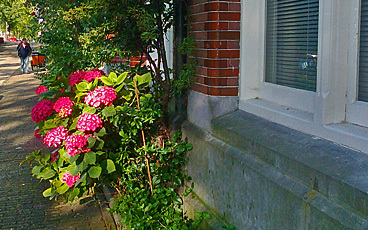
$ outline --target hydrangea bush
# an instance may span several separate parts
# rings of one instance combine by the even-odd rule
[[[125,72],[119,75],[111,73],[107,76],[98,70],[76,72],[67,77],[54,77],[43,81],[43,86],[36,91],[40,93],[40,100],[32,110],[32,120],[38,123],[34,134],[38,138],[43,138],[43,143],[50,148],[50,152],[35,151],[27,156],[25,162],[38,162],[32,169],[32,174],[40,180],[47,180],[51,186],[42,194],[51,199],[61,196],[71,201],[76,198],[92,192],[98,187],[105,185],[114,187],[120,194],[111,211],[121,214],[123,224],[133,229],[160,229],[164,227],[171,229],[194,229],[197,223],[187,219],[181,208],[183,195],[188,195],[192,188],[179,192],[184,182],[190,180],[181,167],[187,163],[186,153],[192,148],[191,144],[182,140],[179,134],[170,139],[167,132],[162,127],[160,121],[162,114],[159,104],[151,93],[151,74],[147,73],[141,75]]]

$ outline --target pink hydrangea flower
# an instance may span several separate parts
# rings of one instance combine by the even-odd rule
[[[39,131],[41,130],[37,129],[34,131],[34,136],[38,139],[40,139],[42,137],[40,133],[39,135]]]
[[[73,103],[69,97],[60,97],[55,103],[53,107],[55,111],[59,114],[60,117],[66,117],[70,115],[71,115],[72,111],[71,107],[73,106]]]
[[[112,105],[114,100],[116,99],[116,92],[114,88],[105,86],[103,87],[98,87],[98,88],[94,90],[89,92],[85,97],[84,100],[86,104],[96,108],[100,106],[102,104],[106,106]]]
[[[93,70],[86,72],[85,73],[82,78],[84,80],[88,82],[89,82],[97,78],[98,79],[106,74],[102,71],[98,69],[93,69]]]
[[[79,83],[83,80],[83,75],[84,77],[85,73],[84,71],[77,71],[79,72],[74,72],[74,73],[70,75],[69,80],[69,85],[72,86],[73,86]]]
[[[53,112],[53,108],[54,102],[47,100],[43,100],[39,102],[32,108],[31,116],[33,121],[34,121],[37,123],[41,121],[42,120],[46,120],[48,116],[50,116]]]
[[[53,162],[58,159],[59,153],[58,151],[57,151],[53,153],[51,157],[51,162]]]
[[[46,86],[40,86],[38,87],[37,87],[35,91],[38,96],[40,94],[47,91],[48,90]]]
[[[70,115],[71,115],[73,110],[70,108],[61,108],[59,115],[59,117],[60,117],[64,118],[69,116]]]
[[[62,181],[65,182],[69,187],[73,187],[73,186],[75,183],[76,182],[80,179],[80,176],[79,175],[73,176],[68,172],[66,172],[63,174]]]
[[[99,116],[95,114],[84,113],[79,117],[76,128],[83,132],[90,131],[94,132],[95,131],[99,128],[101,128],[103,123]]]
[[[66,139],[68,134],[67,135],[67,130],[65,127],[61,126],[58,127],[53,129],[47,132],[43,140],[44,144],[45,144],[49,147],[53,146],[54,147],[58,147],[60,144],[61,146],[62,141]]]
[[[84,152],[88,152],[92,149],[87,149],[86,147],[88,143],[87,140],[87,138],[91,135],[85,136],[81,135],[77,135],[73,134],[73,135],[68,136],[65,141],[65,146],[68,154],[73,157],[77,154]]]

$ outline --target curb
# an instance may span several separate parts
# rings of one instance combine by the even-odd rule
[[[115,190],[111,187],[103,186],[103,195],[105,198],[105,199],[107,202],[108,207],[111,209],[115,198],[114,199],[115,194]],[[121,218],[118,214],[114,213],[113,212],[112,217],[115,223],[116,227],[116,229],[123,229],[123,225],[121,223]]]
[[[118,229],[116,223],[116,221],[112,214],[106,209],[109,208],[109,201],[107,200],[105,195],[100,193],[100,194],[97,195],[97,198],[99,202],[99,205],[102,217],[106,227],[106,229],[113,230]]]

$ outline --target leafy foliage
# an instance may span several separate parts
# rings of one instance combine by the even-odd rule
[[[160,106],[152,95],[150,87],[151,77],[150,73],[139,75],[132,73],[125,72],[119,75],[112,72],[107,76],[102,76],[89,82],[84,80],[71,87],[67,77],[44,80],[42,84],[47,87],[48,91],[42,93],[39,100],[46,100],[57,101],[61,98],[68,97],[73,103],[71,116],[63,117],[55,111],[45,120],[38,123],[39,132],[45,138],[56,128],[61,126],[66,128],[68,136],[77,135],[88,136],[86,146],[78,148],[78,153],[74,156],[68,151],[67,136],[61,143],[53,152],[47,153],[35,151],[27,156],[25,162],[38,162],[32,169],[32,174],[39,179],[49,181],[51,187],[44,191],[43,195],[51,199],[60,196],[71,201],[75,198],[92,192],[101,185],[113,186],[120,194],[111,210],[122,215],[124,226],[133,229],[196,229],[200,221],[194,221],[184,217],[182,207],[182,198],[190,193],[192,188],[180,193],[180,189],[190,178],[183,170],[183,166],[188,162],[187,152],[192,149],[192,145],[181,139],[180,133],[173,136],[171,140],[166,132],[161,127],[157,121],[163,115]],[[93,91],[101,87],[112,87],[117,95],[111,105],[100,105],[94,108],[88,105],[86,98]],[[93,131],[82,131],[77,127],[80,118],[83,113],[95,114],[103,120],[103,126]],[[67,172],[71,178],[76,177],[75,181],[69,183],[64,177]]]
[[[45,120],[38,123],[39,132],[44,137],[56,127],[63,126],[68,130],[68,136],[81,135],[87,137],[87,146],[79,148],[75,156],[70,156],[65,139],[57,149],[58,157],[55,161],[55,152],[47,153],[36,151],[27,156],[26,161],[37,162],[32,171],[37,178],[50,181],[50,188],[44,192],[44,196],[52,198],[60,196],[70,200],[92,192],[101,185],[113,186],[120,193],[111,211],[122,215],[124,225],[129,229],[196,229],[201,219],[205,219],[207,215],[202,215],[195,221],[186,218],[182,209],[182,198],[190,193],[192,187],[180,193],[183,183],[191,178],[182,170],[187,161],[186,154],[193,146],[181,138],[180,134],[170,138],[167,126],[167,109],[171,95],[179,94],[188,88],[196,68],[196,62],[187,62],[178,79],[170,79],[171,70],[168,66],[165,45],[166,36],[173,23],[174,1],[164,0],[138,0],[111,1],[89,0],[28,0],[29,4],[39,12],[36,16],[43,21],[33,29],[42,31],[41,41],[44,45],[42,51],[48,58],[48,72],[43,78],[42,84],[49,90],[41,94],[41,100],[46,99],[54,102],[63,97],[69,97],[73,102],[71,115],[66,117],[54,113]],[[138,65],[134,68],[119,66],[118,71],[91,81],[82,81],[75,85],[70,85],[71,73],[100,67],[117,55],[121,57],[144,56],[150,64],[145,66]],[[113,103],[92,108],[86,101],[86,96],[99,87],[111,87],[118,93]],[[98,116],[103,121],[103,126],[85,133],[78,129],[78,119],[85,113]],[[192,53],[195,46],[193,39],[188,39],[181,50],[182,53]]]
[[[26,4],[26,0],[22,0],[18,1],[14,0],[2,0],[0,3],[0,29],[4,31],[7,29],[12,32],[14,36],[21,37],[34,37],[35,33],[32,29],[35,22],[32,16],[32,9],[29,9]],[[8,25],[8,28],[5,26]]]
[[[31,5],[39,11],[38,17],[44,20],[34,30],[42,31],[41,42],[45,44],[42,52],[48,57],[48,66],[50,74],[54,76],[65,76],[77,70],[84,70],[101,67],[103,63],[110,63],[111,59],[116,56],[130,58],[131,56],[138,57],[145,57],[149,63],[146,67],[152,75],[152,79],[157,91],[154,95],[161,106],[162,111],[166,113],[170,98],[173,94],[177,94],[188,87],[195,71],[195,67],[192,62],[184,67],[179,79],[171,79],[169,74],[173,72],[168,65],[165,44],[167,34],[173,23],[174,7],[177,1],[163,0],[136,0],[116,1],[84,0],[75,1],[63,0],[27,0]],[[189,39],[180,51],[184,53],[193,53],[194,45],[193,39]]]

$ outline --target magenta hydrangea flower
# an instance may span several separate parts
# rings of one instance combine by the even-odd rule
[[[70,115],[71,115],[73,110],[70,108],[61,108],[59,115],[59,117],[60,117],[64,118],[69,116]]]
[[[106,86],[102,87],[99,87],[94,90],[89,92],[85,97],[84,100],[86,104],[96,108],[100,106],[102,104],[106,106],[112,105],[114,100],[116,99],[116,92],[114,88]]]
[[[70,75],[69,80],[69,85],[72,86],[73,86],[79,83],[83,80],[83,75],[84,77],[85,73],[84,71],[77,71],[79,72],[74,72],[74,73]]]
[[[58,159],[59,153],[59,151],[57,151],[53,153],[51,157],[51,162],[53,162]]]
[[[73,106],[73,103],[69,97],[60,97],[55,103],[53,107],[55,111],[59,114],[60,117],[66,117],[70,115],[71,115],[72,111],[71,107]]]
[[[80,176],[79,175],[73,176],[68,172],[68,171],[64,173],[62,177],[62,181],[66,183],[69,187],[73,187],[73,186],[75,183],[76,182],[80,179]]]
[[[42,137],[40,133],[39,135],[39,131],[41,130],[37,129],[34,131],[34,136],[38,139],[40,139]]]
[[[54,102],[47,100],[43,100],[39,102],[32,108],[31,114],[32,120],[36,122],[37,123],[41,121],[42,120],[46,120],[48,116],[50,116],[53,112],[53,108]]]
[[[83,132],[90,131],[94,132],[95,131],[99,128],[101,128],[103,123],[99,116],[95,114],[84,113],[79,117],[76,128]]]
[[[38,96],[40,94],[47,91],[48,90],[46,86],[40,86],[38,87],[37,87],[35,91]]]
[[[68,154],[73,157],[77,154],[84,152],[88,152],[92,149],[88,149],[86,148],[88,141],[87,143],[87,139],[90,135],[86,136],[73,134],[73,135],[68,136],[65,141],[65,146]]]
[[[66,128],[62,126],[60,126],[58,127],[53,129],[47,132],[43,140],[44,144],[45,144],[49,147],[53,146],[54,147],[58,147],[60,144],[61,146],[62,141],[66,139],[68,134],[66,133],[68,132]]]
[[[93,69],[93,70],[86,72],[85,73],[82,78],[84,80],[88,82],[89,82],[97,78],[98,79],[103,76],[105,76],[105,73],[101,70],[97,69]]]

